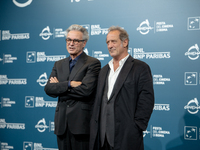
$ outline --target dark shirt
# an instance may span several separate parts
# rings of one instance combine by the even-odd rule
[[[82,53],[78,56],[73,60],[72,60],[71,56],[69,60],[69,64],[70,72],[72,71],[72,70],[79,58],[82,54]],[[68,83],[68,87],[71,88],[70,82],[72,81],[69,81]]]

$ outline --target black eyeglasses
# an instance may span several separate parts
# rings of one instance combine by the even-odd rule
[[[75,45],[79,43],[80,42],[82,42],[86,40],[81,40],[75,39],[71,40],[73,39],[67,38],[66,40],[67,44],[69,44],[73,41],[73,42]]]

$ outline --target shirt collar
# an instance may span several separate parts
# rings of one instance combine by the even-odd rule
[[[119,66],[123,65],[128,58],[129,57],[129,53],[128,55],[119,61]],[[113,68],[113,59],[108,63],[110,68]]]

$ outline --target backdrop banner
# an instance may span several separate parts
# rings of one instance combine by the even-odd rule
[[[68,57],[69,55],[66,49],[65,35],[65,31],[71,24],[79,24],[86,28],[89,32],[90,38],[84,49],[87,55],[94,57],[100,60],[103,68],[112,58],[109,54],[106,42],[107,29],[113,25],[122,27],[128,32],[130,39],[128,52],[132,56],[147,63],[151,67],[155,93],[155,104],[153,113],[146,131],[143,132],[145,150],[200,150],[200,57],[200,0],[128,0],[0,0],[0,150],[58,150],[57,141],[54,132],[54,115],[57,102],[57,98],[52,98],[46,95],[44,91],[44,87],[52,70],[55,61]]]

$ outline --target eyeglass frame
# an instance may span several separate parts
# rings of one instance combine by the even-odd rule
[[[72,42],[76,45],[81,42],[84,42],[86,40],[73,39],[73,40],[69,38],[66,38],[65,40],[67,44],[70,44]],[[70,41],[67,41],[68,40]]]

